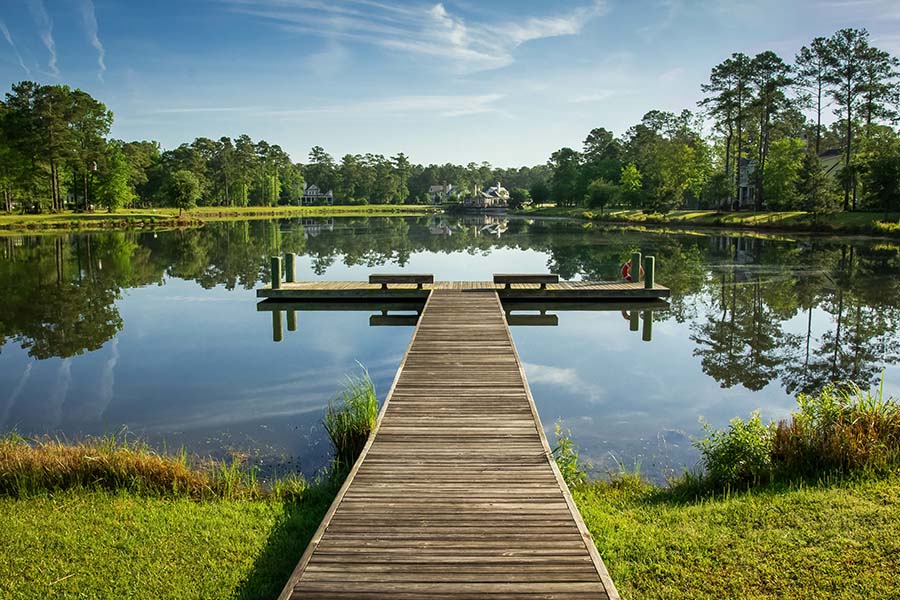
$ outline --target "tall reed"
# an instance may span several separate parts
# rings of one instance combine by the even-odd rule
[[[344,388],[338,397],[330,402],[323,419],[323,424],[332,442],[335,451],[334,468],[339,469],[350,469],[362,451],[377,421],[378,406],[375,388],[367,371],[358,376],[348,376]]]

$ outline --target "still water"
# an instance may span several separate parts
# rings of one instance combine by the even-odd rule
[[[770,238],[608,230],[572,222],[511,220],[484,231],[491,218],[431,218],[407,219],[304,219],[211,224],[198,230],[145,233],[111,233],[0,237],[0,430],[73,438],[126,431],[160,448],[179,448],[219,458],[237,450],[267,469],[299,469],[310,475],[327,463],[330,444],[320,422],[324,407],[340,389],[345,376],[368,368],[382,401],[410,339],[412,327],[369,327],[370,311],[299,311],[297,328],[274,343],[271,313],[256,311],[255,287],[268,282],[268,256],[283,252],[297,252],[299,279],[362,280],[371,272],[427,272],[442,280],[489,279],[493,272],[556,272],[566,279],[613,280],[633,249],[657,257],[657,280],[673,289],[670,309],[653,314],[652,341],[644,341],[620,311],[560,310],[556,327],[513,327],[513,332],[542,420],[551,437],[555,422],[569,430],[598,475],[624,465],[658,481],[697,462],[690,438],[701,434],[700,417],[716,427],[759,408],[766,420],[786,417],[797,393],[814,390],[829,381],[851,379],[866,385],[877,383],[884,371],[886,393],[900,396],[900,245],[875,239]]]

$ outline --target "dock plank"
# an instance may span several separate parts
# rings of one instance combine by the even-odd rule
[[[459,282],[437,282],[431,290],[417,328],[368,443],[280,596],[282,600],[325,598],[494,599],[618,599],[618,595],[552,459],[496,289],[488,282],[477,282],[471,287]],[[491,362],[490,371],[472,367]]]

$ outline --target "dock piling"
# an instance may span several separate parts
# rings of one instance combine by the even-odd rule
[[[646,289],[652,289],[655,285],[655,257],[651,256],[646,256],[644,260],[645,277],[644,281]]]
[[[642,261],[642,256],[640,252],[632,253],[630,273],[632,283],[639,283],[641,279],[640,273]]]
[[[296,278],[296,253],[286,253],[284,259],[285,257],[285,281],[291,283],[295,282]]]
[[[275,342],[280,342],[283,340],[282,319],[282,311],[278,310],[272,312],[273,340]]]
[[[647,310],[648,311],[643,311],[642,318],[643,318],[642,331],[642,341],[646,342],[650,342],[652,339],[652,333],[653,315],[651,311]]]
[[[279,256],[271,256],[271,289],[280,289],[282,281],[282,258]]]

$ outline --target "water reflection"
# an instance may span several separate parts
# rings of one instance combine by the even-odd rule
[[[887,368],[888,392],[899,389],[900,245],[880,240],[789,239],[606,230],[580,223],[435,219],[355,219],[258,221],[216,224],[185,231],[0,237],[0,430],[15,427],[25,434],[48,432],[75,435],[115,430],[124,425],[166,443],[212,452],[232,444],[300,457],[305,467],[318,464],[325,445],[317,424],[323,406],[358,360],[372,370],[381,391],[386,391],[410,335],[410,316],[375,308],[367,313],[289,309],[278,318],[281,344],[270,343],[276,329],[273,315],[252,316],[253,288],[267,282],[269,256],[297,252],[298,279],[362,280],[376,267],[434,273],[439,280],[485,280],[494,272],[557,272],[564,279],[615,280],[620,266],[635,249],[657,257],[657,279],[673,291],[669,309],[641,316],[641,306],[611,313],[548,308],[547,327],[515,327],[514,334],[545,425],[561,418],[600,463],[611,452],[625,462],[659,453],[675,464],[693,460],[684,434],[694,433],[700,413],[718,425],[758,407],[771,417],[784,416],[795,393],[814,390],[828,381],[850,379],[873,385]],[[540,308],[516,306],[511,318],[540,317]],[[639,392],[628,384],[642,380]]]

